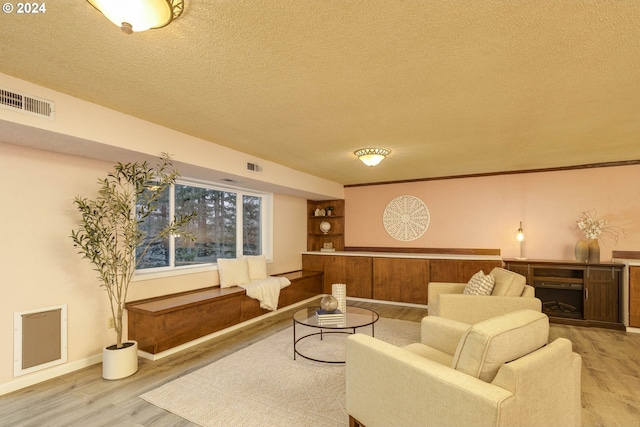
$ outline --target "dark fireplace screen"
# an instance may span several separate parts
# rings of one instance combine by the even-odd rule
[[[542,302],[543,312],[549,316],[577,319],[583,319],[583,288],[582,284],[554,283],[545,282],[535,284],[535,294]]]

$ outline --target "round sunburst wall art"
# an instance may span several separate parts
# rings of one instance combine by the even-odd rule
[[[383,216],[383,222],[385,229],[390,236],[399,241],[412,241],[417,239],[423,235],[429,227],[430,221],[430,213],[428,208],[422,200],[416,197],[408,195],[404,195],[396,198],[389,202],[384,211]]]

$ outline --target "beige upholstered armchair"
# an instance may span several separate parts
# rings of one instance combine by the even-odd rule
[[[351,426],[382,427],[477,426],[553,426],[572,427],[581,425],[581,357],[572,351],[572,343],[568,340],[560,337],[548,345],[549,318],[542,313],[530,310],[521,310],[472,325],[432,316],[425,317],[421,324],[421,341],[401,348],[363,334],[355,334],[348,337],[346,359],[346,404]]]
[[[541,301],[534,296],[534,287],[526,285],[526,278],[519,274],[496,266],[490,273],[496,281],[490,296],[478,295],[465,295],[463,292],[467,284],[459,283],[429,282],[428,287],[428,310],[430,315],[448,318],[469,324],[474,324],[507,313],[523,309],[542,311]]]

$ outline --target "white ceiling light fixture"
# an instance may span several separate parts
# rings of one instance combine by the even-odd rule
[[[388,149],[384,148],[364,148],[356,151],[353,153],[366,165],[372,167],[378,164],[392,152]]]
[[[184,0],[86,0],[125,33],[130,34],[166,26],[183,13],[184,7]]]

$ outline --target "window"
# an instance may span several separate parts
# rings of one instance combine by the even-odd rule
[[[152,214],[140,225],[149,239],[153,238],[175,215],[186,214],[195,211],[198,216],[188,224],[188,231],[196,237],[195,242],[179,236],[175,236],[155,242],[144,255],[141,250],[136,254],[144,259],[138,267],[138,272],[163,271],[217,263],[217,258],[234,258],[244,255],[270,255],[270,249],[265,243],[270,242],[269,230],[271,195],[236,189],[225,188],[199,183],[180,181],[168,191]]]

